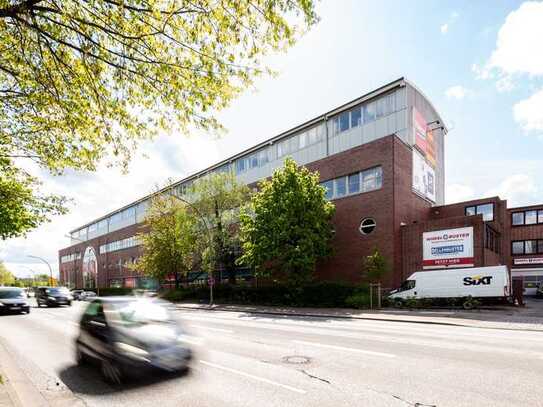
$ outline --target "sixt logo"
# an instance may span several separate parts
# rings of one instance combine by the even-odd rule
[[[491,284],[492,276],[475,276],[471,277],[467,277],[463,278],[464,284],[465,285],[467,286],[472,285],[487,285]]]

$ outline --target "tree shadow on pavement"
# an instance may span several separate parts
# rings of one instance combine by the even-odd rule
[[[65,368],[59,372],[59,377],[62,381],[72,392],[81,394],[92,395],[106,395],[140,388],[178,379],[185,379],[191,375],[191,371],[188,367],[186,371],[174,373],[153,371],[148,374],[133,375],[126,377],[122,384],[118,385],[109,384],[104,381],[101,375],[99,366],[91,365],[84,366],[72,365]]]

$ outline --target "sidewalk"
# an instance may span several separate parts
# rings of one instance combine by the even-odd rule
[[[29,406],[36,407],[81,407],[85,404],[70,391],[66,390],[58,395],[48,395],[41,391],[30,379],[17,362],[2,339],[0,339],[0,373],[2,380],[0,384],[0,407],[25,407]]]
[[[237,305],[212,305],[189,303],[178,303],[175,307],[183,309],[234,312],[252,314],[303,317],[315,317],[327,319],[355,319],[400,322],[484,328],[491,329],[523,330],[543,332],[543,301],[540,306],[534,308],[530,301],[526,308],[502,307],[488,308],[470,311],[447,309],[423,310],[402,310],[398,309],[366,310],[327,308],[305,308]]]

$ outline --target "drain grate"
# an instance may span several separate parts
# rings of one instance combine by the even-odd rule
[[[286,356],[281,359],[285,363],[297,365],[303,365],[308,364],[311,362],[311,358],[305,356],[296,355],[292,356]]]

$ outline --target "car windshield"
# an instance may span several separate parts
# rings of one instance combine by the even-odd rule
[[[18,289],[9,289],[7,290],[0,290],[0,299],[8,299],[20,297],[24,296],[24,294],[22,290]]]
[[[120,322],[125,325],[140,325],[156,323],[167,323],[171,321],[170,315],[164,305],[146,300],[135,300],[133,301],[124,301],[114,304],[113,307],[116,311],[119,317]]]
[[[69,293],[69,292],[67,288],[59,287],[61,288],[56,287],[54,288],[50,288],[46,289],[46,293],[48,294],[57,295],[68,295]]]

